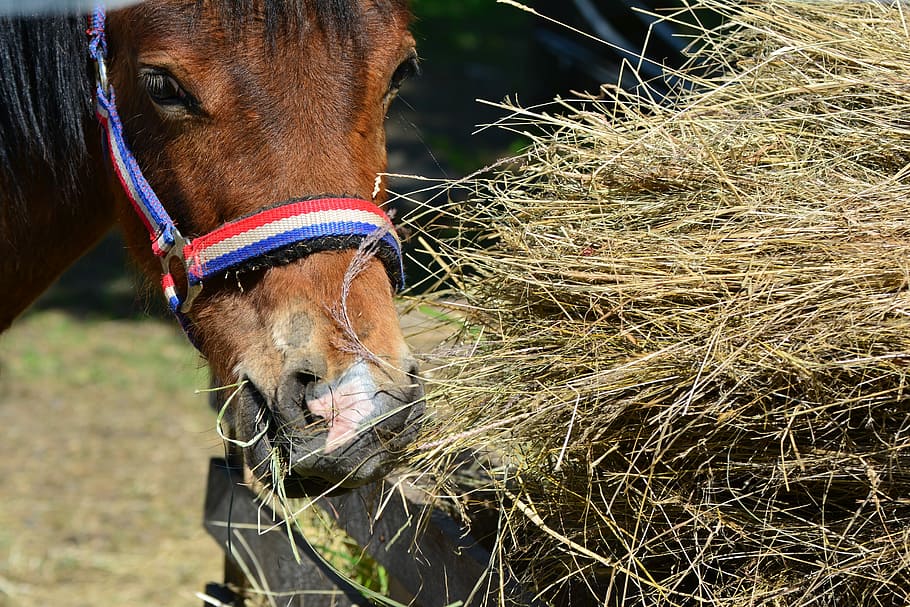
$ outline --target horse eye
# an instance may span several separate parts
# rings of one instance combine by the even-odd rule
[[[140,75],[145,88],[149,96],[153,102],[160,106],[166,107],[181,106],[191,109],[192,99],[174,77],[165,72],[157,70],[147,70]]]
[[[390,82],[389,93],[394,95],[399,90],[404,81],[411,77],[416,76],[420,74],[420,68],[418,59],[416,55],[412,55],[399,65],[393,74]]]

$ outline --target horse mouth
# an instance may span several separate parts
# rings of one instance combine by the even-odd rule
[[[239,426],[236,430],[244,447],[246,463],[258,480],[277,493],[290,498],[340,493],[383,478],[400,462],[408,446],[416,437],[425,408],[422,392],[409,394],[407,390],[388,390],[377,392],[372,398],[387,406],[392,403],[392,411],[365,425],[346,444],[326,447],[331,430],[327,422],[310,414],[305,404],[296,406],[300,413],[288,420],[288,406],[274,406],[252,382],[247,381],[240,398]]]

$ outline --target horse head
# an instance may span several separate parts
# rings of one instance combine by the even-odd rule
[[[416,54],[406,4],[398,0],[354,0],[279,2],[152,0],[108,14],[106,77],[117,94],[117,107],[128,143],[146,179],[182,234],[192,240],[227,223],[288,201],[328,195],[352,197],[382,205],[386,162],[384,118],[401,82],[416,70]],[[384,475],[415,434],[424,403],[416,366],[402,335],[393,301],[394,275],[383,260],[355,246],[300,255],[264,257],[242,269],[209,276],[185,317],[195,340],[220,385],[229,386],[225,420],[256,476],[269,483],[283,482],[288,496],[328,488],[352,488]],[[162,265],[150,249],[148,229],[132,209],[119,179],[111,174],[110,183],[127,243],[143,271],[155,281],[161,277]],[[186,282],[185,268],[173,268],[178,292]]]

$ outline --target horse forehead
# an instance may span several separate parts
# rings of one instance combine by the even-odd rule
[[[407,0],[337,0],[331,3],[321,3],[310,0],[261,0],[254,2],[240,2],[236,0],[147,0],[118,12],[126,13],[132,23],[131,33],[140,38],[168,37],[172,36],[192,38],[197,42],[218,43],[235,49],[239,43],[260,39],[271,44],[288,34],[305,38],[318,30],[333,37],[337,41],[344,39],[361,45],[365,40],[375,43],[384,41],[376,35],[382,31],[388,35],[397,30],[406,33],[412,18]]]
[[[184,0],[149,0],[133,8],[125,9],[130,34],[141,61],[164,66],[192,82],[200,77],[232,85],[238,93],[279,92],[311,83],[322,75],[326,85],[344,83],[330,79],[327,72],[336,78],[351,78],[362,83],[364,78],[381,75],[389,64],[404,57],[416,45],[409,29],[411,14],[404,0],[342,0],[337,12],[322,10],[319,15],[314,14],[309,1],[300,0],[298,10],[293,10],[294,1],[279,3],[275,0],[247,4],[251,14],[243,16],[237,11],[228,16],[219,6],[228,0],[201,3]],[[263,3],[280,6],[289,22],[283,26],[267,25],[269,17],[263,13]]]

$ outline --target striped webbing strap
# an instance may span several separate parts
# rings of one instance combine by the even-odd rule
[[[245,218],[228,223],[209,233],[195,239],[184,248],[190,285],[201,284],[206,278],[223,274],[228,271],[257,264],[256,260],[283,251],[300,249],[306,252],[321,250],[355,248],[366,238],[375,239],[378,251],[396,288],[403,287],[403,269],[401,265],[400,244],[390,220],[384,212],[371,202],[354,198],[319,198],[288,201]]]
[[[132,206],[150,234],[152,252],[163,261],[162,288],[171,309],[192,340],[190,321],[186,316],[205,280],[244,270],[266,267],[289,262],[309,253],[369,246],[384,263],[394,287],[399,290],[405,286],[400,242],[389,217],[372,202],[356,198],[338,197],[291,200],[222,226],[209,233],[190,240],[182,235],[145,178],[125,140],[123,126],[117,111],[114,88],[107,82],[106,63],[107,46],[104,29],[106,17],[103,7],[97,7],[91,15],[89,51],[98,71],[96,94],[96,115],[102,127],[105,145],[115,172]],[[173,259],[182,264],[187,280],[183,295],[179,291],[171,271]]]

